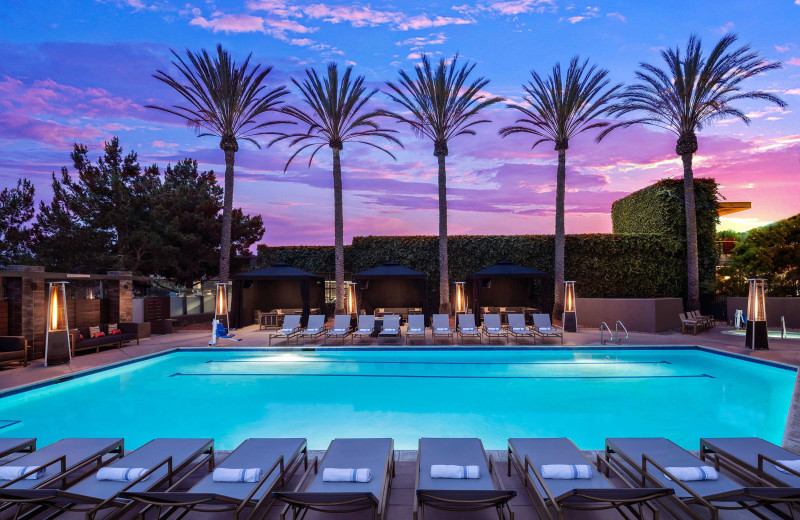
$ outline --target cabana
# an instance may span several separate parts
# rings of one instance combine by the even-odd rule
[[[385,309],[378,314],[398,314],[406,318],[410,312],[419,312],[412,309],[420,309],[423,315],[428,316],[427,279],[424,273],[405,267],[394,262],[386,262],[377,267],[356,273],[351,277],[358,285],[360,296],[358,303],[361,310],[368,314],[372,314],[379,309]]]
[[[504,316],[508,313],[526,313],[526,318],[535,312],[550,313],[552,304],[549,295],[552,293],[550,275],[546,272],[514,264],[508,261],[501,261],[493,265],[470,275],[466,278],[472,281],[472,306],[477,324],[486,307],[492,313],[498,313]]]
[[[233,326],[238,328],[249,325],[255,322],[259,313],[268,313],[279,310],[285,314],[301,313],[301,326],[306,325],[309,314],[319,314],[323,306],[324,298],[324,278],[290,266],[284,263],[276,263],[266,267],[233,276],[233,287],[231,311]],[[276,328],[278,323],[273,324]]]

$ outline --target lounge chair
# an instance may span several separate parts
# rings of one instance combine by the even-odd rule
[[[698,310],[686,312],[687,319],[695,319],[700,321],[704,323],[705,327],[709,329],[715,327],[715,319],[713,315],[704,315]]]
[[[375,319],[374,315],[359,315],[358,320],[358,329],[351,334],[351,344],[353,343],[355,338],[369,337],[371,338],[375,331]]]
[[[381,331],[379,334],[379,343],[385,338],[400,338],[400,316],[395,314],[388,314],[383,316],[383,326]]]
[[[800,460],[800,455],[792,452],[765,440],[755,437],[744,438],[703,438],[700,442],[700,458],[704,460],[709,459],[717,466],[721,467],[745,481],[761,485],[769,485],[795,487],[800,487],[800,472],[787,466],[779,461],[795,461]],[[777,469],[779,466],[783,471]]]
[[[530,329],[526,326],[524,314],[509,314],[508,316],[509,326],[508,333],[517,340],[521,338],[532,338],[535,345],[535,332]]]
[[[0,504],[18,499],[18,493],[23,491],[37,488],[52,487],[57,485],[65,487],[74,482],[69,480],[68,476],[73,470],[84,469],[90,466],[110,462],[121,457],[124,451],[124,444],[123,439],[103,438],[67,438],[48,445],[5,464],[9,466],[16,466],[32,468],[14,480],[6,481],[0,481]],[[46,473],[36,480],[25,478],[38,472],[43,469]]]
[[[681,333],[684,334],[691,328],[693,335],[696,335],[698,331],[698,328],[704,328],[703,324],[700,320],[688,318],[686,317],[686,313],[679,313],[679,319],[681,322]]]
[[[550,337],[559,337],[563,346],[563,331],[557,328],[552,326],[549,314],[533,314],[534,326],[534,332],[543,339]]]
[[[465,336],[469,338],[477,338],[480,344],[482,341],[482,336],[481,329],[475,325],[475,317],[471,314],[459,314],[458,319],[457,334],[459,339],[459,343],[463,343],[463,339]]]
[[[500,314],[485,314],[483,328],[482,327],[483,334],[487,336],[487,341],[490,342],[494,338],[504,339],[507,345],[508,343],[508,332],[501,324]]]
[[[514,518],[508,502],[516,496],[515,490],[505,490],[493,472],[493,461],[487,455],[480,440],[476,438],[421,438],[419,442],[416,475],[416,492],[413,511],[413,519],[424,518],[424,507],[429,507],[446,511],[467,512],[495,508],[500,519]],[[478,466],[479,478],[432,478],[430,468],[435,465]]]
[[[72,473],[78,474],[76,480],[68,486],[52,485],[41,486],[35,489],[4,490],[2,500],[23,506],[32,505],[43,506],[65,512],[85,513],[87,520],[91,520],[103,509],[116,508],[116,512],[104,518],[121,516],[137,504],[133,501],[119,496],[121,492],[130,492],[155,490],[168,483],[171,485],[175,475],[187,469],[191,471],[206,463],[212,468],[214,454],[213,439],[155,439],[125,456],[86,471],[84,467],[77,467],[61,476],[54,484],[61,482]],[[142,475],[132,481],[98,480],[97,475],[101,468],[142,468],[146,470]]]
[[[306,328],[297,335],[297,343],[299,343],[300,338],[307,339],[316,340],[317,338],[326,334],[327,330],[325,326],[325,315],[309,315],[308,322]]]
[[[300,325],[301,315],[285,315],[282,327],[277,331],[269,336],[268,344],[271,345],[271,340],[274,338],[285,338],[287,344],[292,337],[296,337],[300,331]]]
[[[0,458],[19,453],[30,453],[36,450],[36,438],[0,438]]]
[[[333,439],[321,461],[315,458],[294,491],[273,492],[272,497],[287,504],[279,516],[284,520],[291,510],[293,520],[302,519],[308,510],[330,513],[350,513],[366,510],[372,510],[372,517],[381,520],[385,520],[390,490],[391,478],[394,474],[393,440],[389,438],[375,438],[371,439]],[[323,476],[326,468],[370,468],[371,478],[368,482],[325,482]],[[312,472],[314,476],[310,483],[304,488],[304,483]]]
[[[409,344],[412,338],[420,338],[425,343],[426,336],[425,317],[421,314],[412,314],[408,316],[408,324],[406,334],[406,344]]]
[[[341,339],[341,343],[343,346],[345,338],[351,333],[351,327],[352,317],[348,313],[347,315],[336,315],[334,321],[333,329],[325,334],[323,344],[327,343],[328,338],[336,338]]]
[[[592,462],[568,438],[540,438],[512,439],[508,441],[508,473],[510,477],[512,465],[522,481],[531,501],[540,510],[540,516],[562,520],[566,509],[584,511],[591,510],[616,509],[625,518],[626,512],[641,520],[642,516],[642,506],[648,507],[653,516],[657,517],[655,509],[646,502],[673,494],[673,490],[659,487],[645,488],[616,488],[603,473],[602,468],[604,463],[606,472],[611,471],[624,482],[622,475],[599,456],[589,479],[555,479],[542,477],[542,466],[551,464],[584,465],[592,466]]]
[[[453,333],[450,327],[449,320],[449,316],[446,314],[433,314],[432,319],[433,324],[432,331],[432,339],[435,344],[437,337],[448,338],[451,344],[453,340]]]
[[[147,491],[123,492],[121,496],[149,506],[183,509],[178,519],[191,512],[202,512],[217,513],[233,511],[233,519],[237,520],[245,509],[252,508],[248,518],[255,518],[266,502],[272,503],[271,498],[272,492],[283,487],[302,464],[308,468],[306,439],[296,438],[251,438],[239,445],[227,458],[216,466],[223,468],[260,468],[264,474],[258,482],[218,482],[213,480],[213,473],[209,473],[187,491],[178,491],[188,474],[165,491],[159,492]],[[268,506],[261,516],[269,510]]]
[[[708,463],[701,460],[665,438],[608,438],[606,442],[606,459],[616,464],[634,480],[646,485],[650,484],[672,489],[676,492],[668,498],[685,514],[692,518],[700,520],[704,517],[689,506],[705,507],[713,520],[717,520],[721,510],[746,510],[760,516],[756,509],[763,506],[772,507],[781,503],[790,506],[800,504],[800,488],[792,487],[745,487],[722,474],[718,474],[718,478],[713,480],[682,481],[666,470],[665,467],[695,467],[708,466]],[[676,515],[664,500],[659,502],[673,514]]]

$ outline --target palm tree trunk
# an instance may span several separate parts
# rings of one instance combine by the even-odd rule
[[[687,304],[687,310],[691,311],[700,309],[699,293],[699,277],[698,254],[697,236],[696,213],[692,164],[693,154],[688,153],[681,156],[683,164],[684,174],[685,207],[686,219],[687,269],[687,283],[688,287]]]
[[[332,148],[333,158],[334,201],[335,211],[335,290],[336,294],[335,311],[335,315],[345,314],[344,258],[343,247],[344,247],[343,232],[343,201],[342,176],[340,158],[340,149]]]
[[[439,268],[440,272],[439,289],[440,302],[439,307],[439,312],[443,314],[449,314],[450,310],[449,289],[448,246],[447,219],[446,173],[445,154],[438,154],[438,177],[439,199]]]
[[[235,152],[227,148],[225,151],[225,164],[226,162],[223,208],[222,231],[220,245],[220,255],[219,282],[227,283],[230,278],[230,263],[231,241],[233,193],[234,181],[234,166]]]
[[[566,149],[558,149],[558,156],[555,228],[554,273],[554,280],[555,290],[553,315],[554,319],[561,319],[563,311],[564,293],[565,247],[565,203]]]

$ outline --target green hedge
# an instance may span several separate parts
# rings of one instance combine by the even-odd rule
[[[685,256],[680,243],[673,238],[652,234],[583,234],[566,236],[565,252],[566,260],[565,272],[567,279],[576,280],[580,297],[683,297],[686,277]],[[504,260],[551,273],[554,262],[554,235],[521,235],[475,236],[460,235],[449,237],[449,261],[451,281],[464,281],[467,275]],[[430,305],[438,301],[438,238],[434,236],[369,236],[354,238],[351,246],[345,246],[345,271],[356,272],[374,267],[386,261],[393,261],[428,274]],[[334,271],[333,246],[306,246],[272,247],[260,246],[258,250],[259,266],[277,262],[285,262],[297,268],[318,273]]]
[[[614,202],[611,211],[614,234],[643,233],[653,233],[668,237],[673,237],[678,241],[681,252],[685,251],[685,241],[686,229],[683,179],[664,179]],[[718,222],[718,185],[714,179],[706,178],[695,178],[695,199],[697,220],[698,252],[701,292],[707,294],[714,293],[715,273],[718,258],[718,251],[716,245],[716,226]]]

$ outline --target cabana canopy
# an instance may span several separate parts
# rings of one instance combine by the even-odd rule
[[[550,309],[549,297],[550,279],[549,273],[531,268],[514,264],[509,261],[501,261],[493,265],[469,275],[467,279],[472,281],[473,287],[473,308],[476,318],[480,318],[480,308],[493,306],[502,307],[538,307],[541,312],[549,313]],[[535,290],[539,285],[539,295]]]
[[[427,279],[426,274],[406,267],[394,262],[386,262],[379,266],[353,274],[353,281],[357,283],[361,297],[358,305],[367,313],[372,313],[377,308],[410,308],[417,307],[421,308],[424,315],[428,316]]]
[[[236,328],[251,324],[256,311],[268,312],[274,309],[302,309],[301,323],[305,326],[311,307],[322,308],[324,295],[323,278],[308,272],[295,268],[284,263],[276,263],[269,266],[233,276],[232,322]]]

